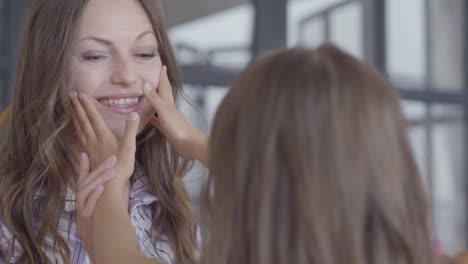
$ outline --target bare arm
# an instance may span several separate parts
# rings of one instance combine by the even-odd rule
[[[158,116],[151,119],[151,124],[159,129],[178,153],[187,159],[196,160],[200,161],[206,167],[208,167],[208,136],[192,126],[176,107],[172,92],[172,88],[167,75],[167,67],[164,65],[161,71],[160,82],[158,88],[153,87],[147,83],[144,85],[143,90],[145,97],[150,103]]]
[[[97,204],[93,217],[93,224],[94,230],[93,235],[94,251],[96,263],[100,264],[139,263],[161,263],[158,261],[149,259],[142,256],[139,251],[137,237],[128,214],[129,192],[129,179],[134,170],[136,143],[136,138],[139,121],[139,116],[133,112],[129,121],[128,119],[124,138],[118,149],[118,162],[115,168],[116,177],[105,184],[104,192]]]
[[[118,162],[115,168],[116,177],[104,185],[104,190],[96,204],[92,219],[93,234],[92,239],[94,258],[98,264],[111,263],[161,263],[141,256],[138,247],[138,242],[128,212],[128,182],[133,170],[136,148],[135,144],[139,118],[128,120],[123,142],[118,147],[115,138],[109,130],[93,105],[86,96],[78,96],[76,94],[71,96],[76,117],[73,122],[78,129],[78,137],[85,150],[89,154],[93,153],[94,157],[90,157],[90,162],[93,167],[110,155],[117,153]],[[175,106],[172,94],[172,89],[168,79],[166,67],[162,71],[158,91],[152,87],[147,87],[143,90],[146,98],[151,104],[158,115],[151,120],[151,124],[158,128],[166,137],[177,152],[186,158],[200,160],[206,167],[208,163],[208,137],[198,130],[191,126]]]
[[[92,155],[89,160],[81,170],[80,177],[86,182],[88,178],[93,180],[89,180],[90,184],[80,184],[77,193],[84,206],[78,206],[78,229],[80,237],[84,238],[85,245],[89,249],[94,263],[102,264],[137,263],[154,263],[158,264],[161,262],[146,258],[140,254],[135,231],[131,223],[127,208],[129,201],[128,196],[129,190],[128,185],[130,177],[134,170],[136,137],[139,121],[138,114],[134,113],[128,121],[123,141],[118,145],[102,119],[87,97],[81,96],[79,101],[75,93],[72,97],[75,116],[74,120],[80,142],[83,148]],[[109,153],[113,153],[115,162],[106,167],[114,175],[111,180],[105,176],[92,176],[93,172],[87,173],[94,164],[99,164]],[[105,184],[99,181],[100,178],[107,180]],[[89,187],[91,183],[95,187],[94,191]],[[87,218],[92,220],[86,222]],[[101,186],[99,191],[97,186]],[[89,202],[91,200],[96,202]]]
[[[106,184],[104,193],[98,202],[93,218],[93,224],[94,228],[93,239],[95,247],[95,258],[97,264],[120,264],[135,263],[140,264],[147,263],[157,264],[162,263],[156,260],[147,258],[141,255],[138,246],[138,241],[127,211],[128,205],[128,197],[125,190],[127,188],[126,184],[118,180],[113,180]]]

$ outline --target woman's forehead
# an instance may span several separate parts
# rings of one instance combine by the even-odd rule
[[[133,38],[137,38],[142,33],[149,30],[153,30],[152,24],[140,3],[136,0],[90,0],[83,14],[79,24],[78,35],[80,37],[84,37],[87,35],[114,36],[125,35]]]

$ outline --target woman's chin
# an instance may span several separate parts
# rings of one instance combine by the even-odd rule
[[[119,124],[108,124],[109,127],[111,131],[116,138],[118,142],[122,141],[124,139],[125,133],[125,127],[126,125],[124,121],[123,123]],[[142,132],[144,129],[149,123],[149,121],[145,122],[140,122],[138,130],[138,134]],[[144,121],[146,120],[142,120],[140,121]]]
[[[121,142],[124,137],[125,132],[124,128],[120,129],[111,129],[111,130],[113,134],[119,143],[120,142]]]
[[[112,132],[119,142],[124,138],[125,132],[126,123],[128,116],[122,115],[122,116],[106,111],[100,111],[101,115],[105,121],[108,127]],[[155,113],[149,104],[145,103],[142,108],[139,112],[140,117],[140,121],[138,133],[140,133],[149,123],[152,117]]]
[[[112,122],[106,121],[108,127],[113,134],[119,142],[124,138],[125,132],[126,120],[124,119],[120,120],[112,120]]]

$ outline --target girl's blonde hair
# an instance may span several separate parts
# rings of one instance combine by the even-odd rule
[[[208,240],[202,254],[202,264],[273,264],[277,263],[314,264],[407,264],[434,263],[429,224],[430,213],[419,173],[408,143],[405,120],[400,110],[399,98],[386,79],[370,66],[359,61],[332,46],[326,45],[314,51],[301,48],[272,53],[257,60],[244,71],[224,99],[216,115],[211,136],[210,158],[211,178],[205,197],[208,201]]]

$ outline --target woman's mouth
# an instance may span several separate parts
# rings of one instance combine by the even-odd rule
[[[135,105],[139,103],[142,98],[140,97],[132,97],[134,98],[130,98],[110,99],[102,99],[98,100],[102,105],[107,106],[126,107]]]
[[[101,106],[102,106],[106,109],[111,111],[117,114],[121,114],[125,115],[133,112],[137,112],[141,107],[142,103],[144,99],[144,96],[137,96],[133,95],[125,96],[120,95],[118,96],[109,97],[101,98],[97,99]]]

